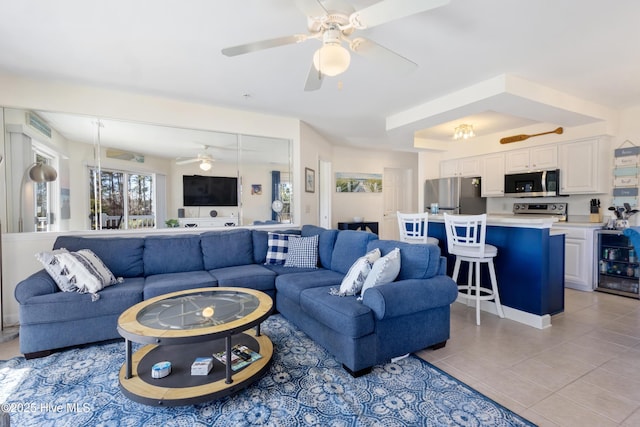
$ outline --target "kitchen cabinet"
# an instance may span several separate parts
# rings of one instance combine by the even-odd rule
[[[606,178],[610,175],[604,160],[611,157],[607,155],[606,148],[606,144],[598,139],[591,139],[559,144],[559,163],[561,172],[560,177],[560,190],[562,195],[577,194],[583,194],[606,193]]]
[[[498,153],[498,154],[483,156],[481,163],[482,170],[481,171],[481,193],[482,197],[500,197],[504,196],[505,157],[503,153]]]
[[[447,177],[476,177],[481,175],[481,164],[480,157],[471,157],[467,158],[445,160],[440,163],[440,177],[444,178]]]
[[[552,229],[565,232],[565,287],[585,291],[591,291],[595,288],[593,279],[595,270],[593,262],[594,258],[594,241],[595,227],[562,227],[562,225],[554,225]]]
[[[535,170],[555,169],[558,165],[558,160],[557,147],[554,145],[548,145],[533,148],[516,150],[506,152],[506,164],[505,169],[506,173],[510,173],[525,172]]]

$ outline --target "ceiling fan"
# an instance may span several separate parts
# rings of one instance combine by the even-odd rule
[[[196,157],[184,158],[180,157],[176,159],[176,165],[184,165],[197,162],[200,162],[199,168],[204,171],[208,171],[212,168],[212,164],[215,160],[211,154],[207,150],[211,147],[204,145],[204,152],[198,153]]]
[[[356,31],[369,28],[445,5],[450,0],[384,0],[357,11],[349,4],[342,0],[295,0],[296,5],[307,17],[309,34],[298,34],[244,44],[223,49],[222,53],[227,56],[234,56],[285,45],[304,42],[309,39],[321,40],[322,45],[315,53],[305,86],[305,92],[320,89],[324,76],[334,76],[346,71],[350,63],[350,52],[341,44],[345,43],[351,51],[364,57],[370,58],[395,69],[406,70],[416,68],[417,64],[402,56],[364,37],[352,37]]]

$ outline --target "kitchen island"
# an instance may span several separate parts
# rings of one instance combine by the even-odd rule
[[[555,217],[519,215],[488,215],[486,243],[497,246],[498,254],[494,261],[500,297],[507,318],[539,328],[545,328],[551,325],[551,315],[564,312],[564,252],[565,248],[564,233],[555,231],[551,226],[557,221]],[[443,215],[429,215],[428,235],[438,239],[442,252],[448,259],[448,275],[452,274],[455,257],[449,254],[446,247],[446,236]],[[482,301],[482,309],[496,314],[495,304],[491,301]],[[458,280],[459,284],[466,284],[467,277],[466,266],[464,262]],[[482,285],[490,286],[488,271],[483,267]],[[470,300],[469,305],[476,304]]]

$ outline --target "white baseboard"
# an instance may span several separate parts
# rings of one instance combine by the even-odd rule
[[[565,281],[565,288],[575,289],[576,290],[589,292],[593,292],[594,289],[590,286],[583,284],[576,283],[570,282]]]
[[[502,305],[503,309],[506,318],[538,329],[545,329],[552,326],[551,323],[551,316],[547,314],[542,316],[533,314],[506,306]],[[495,303],[491,301],[480,301],[481,305],[481,310],[498,316]],[[475,300],[467,300],[466,298],[458,296],[456,302],[471,307],[475,307]]]

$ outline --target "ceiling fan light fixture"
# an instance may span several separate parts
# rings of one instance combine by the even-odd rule
[[[338,43],[326,43],[314,53],[313,60],[314,67],[323,74],[329,76],[336,76],[346,71],[350,64],[350,55],[349,51]]]
[[[207,171],[211,170],[212,166],[211,162],[208,160],[203,160],[200,164],[199,166],[201,170],[206,171]]]
[[[461,124],[455,128],[453,136],[454,140],[465,139],[465,140],[475,136],[475,134],[473,130],[473,125],[465,124]]]

